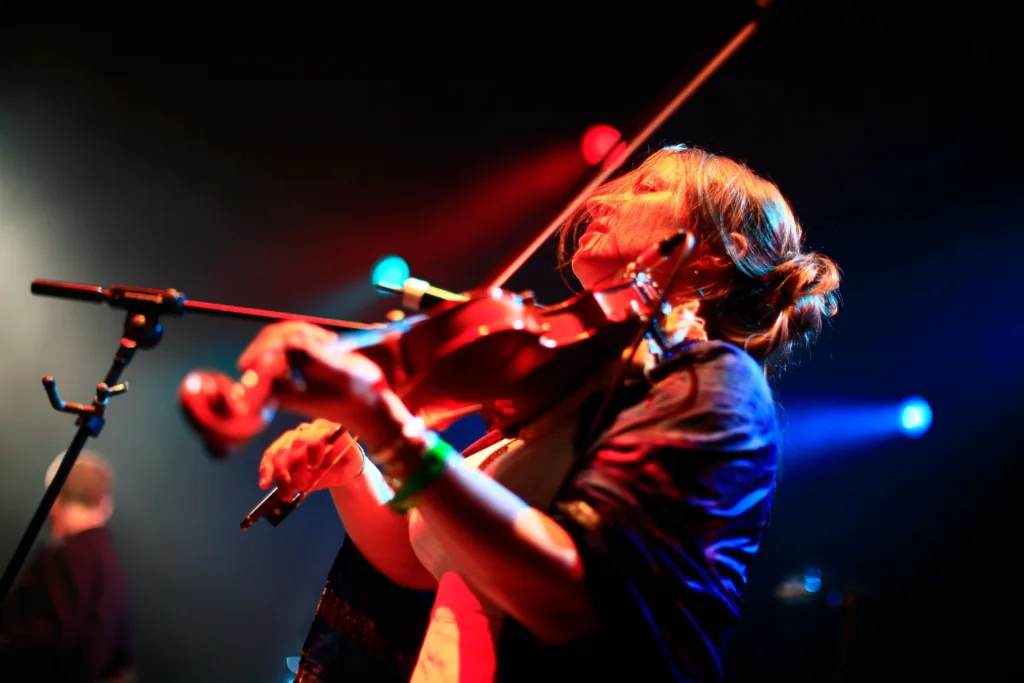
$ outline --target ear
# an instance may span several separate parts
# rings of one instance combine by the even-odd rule
[[[730,232],[728,236],[732,243],[734,254],[736,259],[742,259],[748,252],[749,248],[749,244],[746,236],[738,232]]]
[[[741,259],[747,254],[749,246],[748,240],[743,234],[736,232],[731,232],[727,235],[732,245],[734,256],[728,255],[717,255],[710,251],[692,263],[693,267],[706,272],[720,272],[726,270],[732,266],[734,261]]]
[[[105,496],[100,503],[100,508],[104,519],[109,520],[113,513],[114,509],[114,503],[111,496]]]

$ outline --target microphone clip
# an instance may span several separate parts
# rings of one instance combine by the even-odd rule
[[[433,286],[425,280],[409,277],[400,285],[386,281],[378,281],[373,286],[380,292],[399,295],[402,297],[402,306],[408,310],[415,312],[423,311],[442,302],[459,302],[469,300],[466,295],[452,292]]]

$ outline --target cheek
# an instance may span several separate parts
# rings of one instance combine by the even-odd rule
[[[620,275],[623,269],[623,265],[617,258],[607,257],[607,255],[585,254],[573,260],[572,265],[573,272],[584,288],[589,290],[599,285],[607,283]]]
[[[589,260],[585,258],[577,258],[572,261],[571,266],[573,273],[585,289],[590,289],[594,284],[592,269]]]
[[[644,241],[648,246],[675,233],[684,224],[688,222],[685,213],[677,208],[672,199],[672,193],[664,192],[642,197],[631,206],[631,210],[622,212],[621,225],[632,239]]]
[[[623,230],[617,235],[620,248],[624,252],[628,252],[629,257],[635,257],[657,243],[674,235],[677,231],[674,221],[669,221],[652,217],[649,221],[630,225],[629,229]]]

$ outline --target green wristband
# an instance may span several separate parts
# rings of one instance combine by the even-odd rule
[[[458,451],[435,434],[431,433],[433,442],[424,453],[421,460],[411,474],[388,504],[391,509],[403,513],[416,505],[409,499],[426,488],[441,475],[449,459],[460,457]]]

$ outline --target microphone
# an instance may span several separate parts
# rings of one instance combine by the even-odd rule
[[[443,302],[459,302],[469,300],[467,296],[438,288],[423,280],[409,277],[400,285],[385,281],[380,281],[374,284],[375,288],[382,292],[401,295],[403,307],[413,311],[422,311]]]

